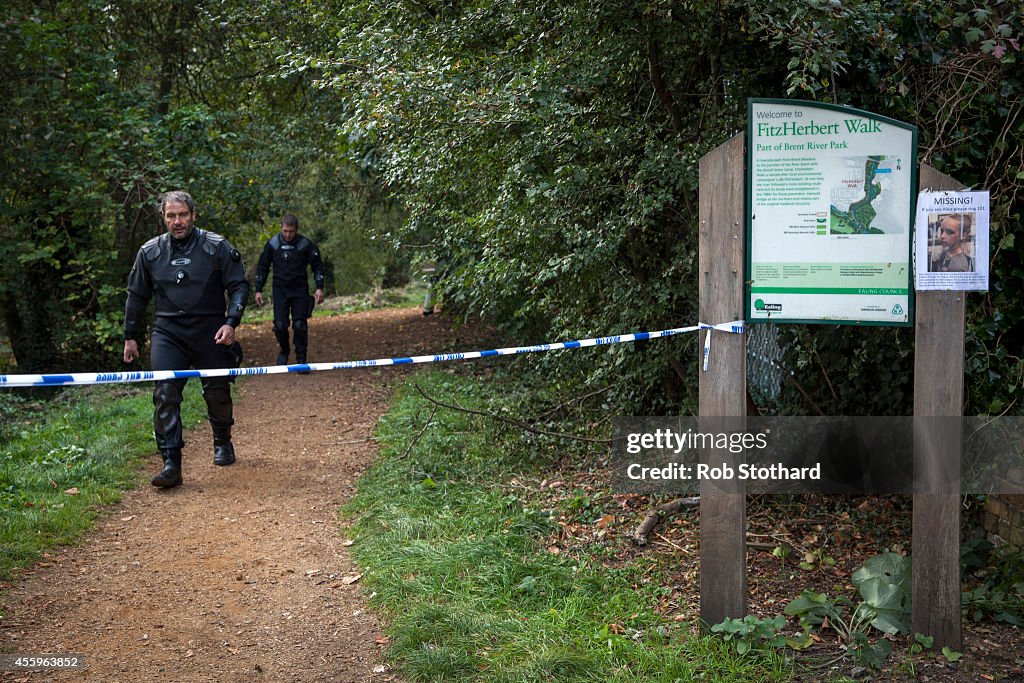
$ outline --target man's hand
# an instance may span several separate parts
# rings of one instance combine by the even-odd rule
[[[322,289],[316,289],[314,294],[316,303],[318,305],[322,304],[325,298],[324,293]]]
[[[262,292],[256,292],[254,298],[255,302],[258,307],[262,307],[264,304],[264,300]]]
[[[234,329],[232,326],[225,324],[219,328],[214,338],[215,344],[230,346],[234,340]]]
[[[137,341],[133,339],[125,340],[124,347],[123,358],[124,362],[130,364],[139,358],[139,350]]]

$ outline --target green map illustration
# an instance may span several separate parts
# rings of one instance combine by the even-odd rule
[[[885,162],[886,156],[867,156],[856,160],[848,159],[854,169],[858,166],[863,169],[862,175],[845,178],[841,186],[833,189],[832,195],[833,201],[830,207],[830,234],[884,234],[884,230],[871,225],[878,214],[873,204],[883,192],[883,183],[890,178],[891,169]],[[860,198],[850,201],[854,197]]]

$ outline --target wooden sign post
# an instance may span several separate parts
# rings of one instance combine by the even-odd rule
[[[744,134],[739,134],[699,160],[699,320],[712,325],[744,318],[745,229],[744,224]],[[746,615],[747,594],[745,544],[745,493],[727,491],[702,481],[700,485],[700,615],[705,625],[714,625],[728,618],[741,618]],[[746,336],[739,334],[715,333],[707,372],[699,371],[699,416],[735,418],[746,415]],[[709,331],[700,331],[699,362],[703,366],[703,340]]]
[[[912,631],[934,637],[934,646],[962,649],[962,634],[960,566],[960,471],[966,291],[920,291],[916,299],[914,409],[915,424],[914,445],[914,480],[912,535]],[[920,186],[933,190],[961,190],[964,185],[923,163],[920,168]]]

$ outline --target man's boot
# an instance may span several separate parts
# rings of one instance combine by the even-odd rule
[[[214,464],[220,466],[225,466],[233,464],[236,459],[235,453],[231,439],[231,426],[220,424],[215,426],[212,425],[214,450]]]
[[[236,460],[233,445],[230,438],[224,439],[220,439],[214,438],[214,464],[220,466],[225,466],[233,464]]]
[[[162,470],[151,480],[151,484],[159,488],[169,488],[179,486],[183,483],[181,468],[182,454],[180,449],[168,449],[162,451],[164,465]]]
[[[230,391],[230,382],[222,378],[211,378],[203,381],[203,394],[207,404],[208,416],[211,426],[214,448],[214,464],[221,466],[230,465],[235,462],[236,457],[231,439],[231,431],[233,423],[233,409]]]

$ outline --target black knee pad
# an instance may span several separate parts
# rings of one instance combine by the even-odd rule
[[[292,326],[294,331],[299,333],[303,333],[308,331],[308,324],[306,319],[294,320]]]
[[[202,386],[202,390],[204,398],[208,403],[219,404],[231,404],[231,400],[230,385],[227,377],[218,377],[212,378]]]
[[[166,381],[160,381],[155,384],[153,396],[153,401],[155,406],[160,409],[166,406],[169,407],[182,404],[182,389],[178,386],[176,382]]]
[[[288,324],[287,321],[279,321],[275,320],[273,324],[273,329],[275,333],[287,332],[288,328]]]

